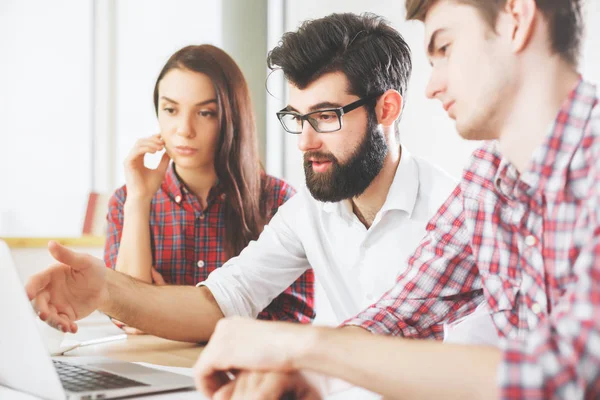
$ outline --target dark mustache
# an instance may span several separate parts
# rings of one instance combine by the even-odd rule
[[[310,151],[305,153],[304,154],[304,163],[306,164],[312,162],[310,159],[313,159],[319,162],[328,161],[335,163],[337,163],[337,158],[330,153],[326,153],[315,151]]]

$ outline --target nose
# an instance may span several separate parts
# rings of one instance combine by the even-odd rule
[[[193,121],[193,115],[182,115],[177,122],[177,127],[176,134],[183,137],[192,138],[196,136],[195,128]]]
[[[426,87],[426,96],[431,99],[434,99],[447,90],[447,84],[445,68],[441,67],[433,67],[430,78]]]
[[[320,134],[314,130],[308,121],[304,121],[302,132],[298,138],[298,147],[300,151],[305,152],[318,149],[321,147],[321,143]]]

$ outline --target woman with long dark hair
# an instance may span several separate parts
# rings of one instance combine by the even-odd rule
[[[255,122],[248,87],[241,71],[232,58],[223,51],[211,45],[187,46],[173,54],[159,74],[154,91],[154,103],[161,133],[138,140],[125,161],[126,185],[116,191],[109,202],[108,233],[105,251],[105,261],[108,266],[145,282],[159,284],[194,285],[206,279],[208,274],[239,253],[252,240],[256,239],[279,206],[294,194],[294,189],[283,181],[265,174],[259,160]],[[313,276],[310,270],[278,297],[260,314],[258,318],[310,322],[313,317]],[[144,154],[166,150],[157,168],[153,170],[144,166]]]

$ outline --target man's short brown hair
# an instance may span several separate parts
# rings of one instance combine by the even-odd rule
[[[583,34],[582,0],[535,0],[538,8],[547,19],[549,26],[549,33],[552,50],[571,64],[576,64],[579,56],[580,47]],[[490,26],[494,30],[498,15],[505,6],[507,0],[449,0],[457,3],[469,5],[475,7]],[[424,20],[428,11],[438,0],[406,0],[406,20]]]

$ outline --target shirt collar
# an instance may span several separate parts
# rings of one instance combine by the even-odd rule
[[[182,193],[185,186],[176,173],[174,164],[175,163],[171,162],[167,170],[165,177],[163,181],[163,188],[169,196],[175,199],[179,198],[180,202],[183,197]]]
[[[528,185],[531,191],[539,190],[545,192],[558,192],[563,190],[567,182],[570,162],[584,135],[587,124],[596,101],[596,87],[592,84],[580,80],[563,104],[544,141],[534,152],[528,167],[523,174],[519,175],[515,167],[503,157],[494,181],[497,188],[504,194],[510,194],[519,181]]]
[[[180,203],[185,196],[188,195],[192,198],[196,197],[188,190],[186,186],[176,173],[175,165],[172,161],[168,168],[162,185],[163,189],[175,202]],[[207,200],[209,204],[217,197],[222,200],[225,200],[225,195],[222,186],[217,180],[217,184],[211,188]]]
[[[391,210],[398,210],[406,212],[410,218],[415,206],[419,188],[419,173],[416,161],[406,147],[402,146],[401,158],[387,196],[386,200],[381,208],[380,212]],[[352,207],[350,200],[343,200],[343,201],[332,203],[323,203],[323,211],[330,213],[336,212],[341,216],[353,214]]]

